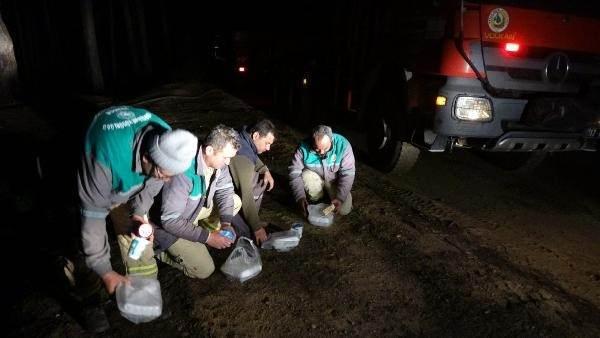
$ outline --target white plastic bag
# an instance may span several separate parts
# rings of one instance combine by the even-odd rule
[[[236,246],[231,253],[225,262],[221,267],[221,270],[228,278],[238,280],[242,283],[258,275],[262,269],[262,264],[259,252],[252,240],[246,237],[240,237],[237,242]]]
[[[261,248],[264,249],[274,249],[281,252],[289,251],[298,245],[300,240],[299,233],[295,230],[290,230],[286,231],[282,231],[269,234],[268,239],[262,243]]]
[[[117,304],[122,316],[136,324],[141,323],[148,322],[159,317],[162,312],[162,299],[160,285],[159,281],[155,279],[149,278],[130,276],[130,284],[122,283],[117,286],[116,293]]]
[[[334,214],[332,213],[326,216],[323,212],[324,209],[330,206],[330,204],[320,203],[318,204],[312,204],[308,205],[308,219],[309,223],[313,225],[322,227],[326,227],[330,226],[333,222]]]

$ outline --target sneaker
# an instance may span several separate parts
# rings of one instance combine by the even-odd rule
[[[82,326],[85,330],[89,332],[100,333],[108,330],[110,327],[109,321],[103,308],[99,306],[86,306],[81,313],[81,319]]]

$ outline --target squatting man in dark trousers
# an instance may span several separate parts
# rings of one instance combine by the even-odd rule
[[[265,228],[268,223],[261,221],[258,215],[264,192],[273,190],[274,184],[274,180],[268,168],[261,160],[258,155],[270,150],[271,146],[275,140],[275,126],[269,119],[263,119],[250,126],[243,126],[238,132],[240,136],[240,142],[241,146],[239,152],[231,161],[229,167],[236,191],[241,196],[242,204],[242,214],[244,219],[252,230],[252,234],[255,240],[259,245],[268,238]],[[241,236],[251,237],[250,229],[246,228],[236,228]]]

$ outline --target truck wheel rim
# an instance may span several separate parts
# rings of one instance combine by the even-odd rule
[[[390,129],[385,120],[384,119],[380,119],[378,124],[377,139],[380,140],[377,150],[382,150],[387,145],[390,135]]]

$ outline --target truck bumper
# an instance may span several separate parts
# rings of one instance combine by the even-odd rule
[[[439,95],[446,97],[446,104],[442,106],[437,106],[434,117],[433,131],[439,136],[451,139],[477,139],[481,142],[466,142],[479,145],[475,147],[487,150],[504,152],[509,151],[575,151],[579,150],[596,151],[598,139],[597,135],[591,137],[583,132],[570,132],[538,130],[525,127],[521,129],[517,126],[524,126],[520,122],[528,101],[524,99],[499,98],[490,96],[482,87],[480,82],[475,79],[450,78],[444,86],[440,88]],[[455,115],[455,107],[456,99],[461,96],[484,97],[490,100],[493,114],[490,121],[483,122],[459,120]]]

